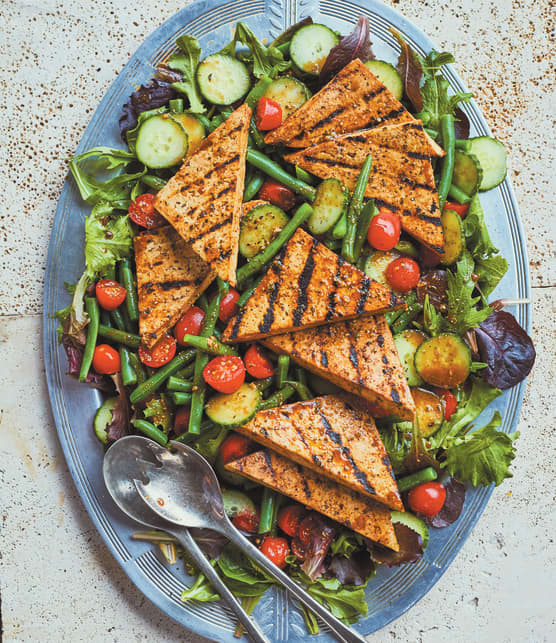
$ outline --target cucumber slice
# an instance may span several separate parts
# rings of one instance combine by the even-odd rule
[[[407,329],[394,336],[394,342],[409,386],[415,387],[423,384],[423,380],[416,370],[414,362],[415,354],[419,346],[427,339],[425,334],[419,331],[411,329]]]
[[[453,388],[464,382],[470,373],[472,358],[470,349],[464,341],[456,335],[448,334],[442,334],[425,341],[419,346],[415,355],[415,366],[419,375],[429,384],[443,388]]]
[[[479,190],[483,177],[483,172],[478,159],[474,154],[469,153],[456,149],[455,153],[452,183],[466,194],[471,197]]]
[[[237,490],[229,489],[222,489],[222,496],[225,513],[231,519],[239,513],[246,511],[255,514],[256,512],[256,507],[252,500],[245,494]]]
[[[155,169],[171,167],[179,163],[187,155],[189,144],[187,134],[181,125],[167,114],[162,114],[147,119],[140,127],[137,135],[136,146],[136,153],[138,160],[146,166]]]
[[[349,192],[342,184],[339,180],[332,178],[323,180],[317,188],[315,200],[312,205],[313,211],[311,215],[307,221],[307,225],[311,233],[316,235],[325,233],[330,230],[347,210],[349,202]]]
[[[289,220],[286,214],[279,208],[271,204],[261,204],[251,209],[242,216],[239,240],[239,250],[242,255],[248,259],[253,257],[265,249],[280,232]]]
[[[106,400],[104,402],[99,408],[96,413],[93,422],[93,427],[96,436],[102,444],[106,444],[108,440],[107,431],[106,432],[107,426],[112,422],[113,412],[119,401],[119,397],[114,397]]]
[[[387,285],[387,280],[385,276],[385,271],[388,265],[394,260],[403,255],[395,250],[385,251],[376,250],[370,255],[365,263],[364,272],[373,279]]]
[[[470,139],[471,145],[471,153],[476,156],[483,172],[482,180],[479,189],[482,191],[490,190],[500,184],[506,176],[507,170],[507,154],[504,145],[499,141],[491,137],[485,136]]]
[[[460,215],[452,210],[446,209],[442,211],[441,220],[443,231],[445,247],[445,252],[441,259],[441,263],[445,265],[450,265],[457,261],[461,256],[465,248],[465,237],[463,225]]]
[[[229,428],[234,428],[244,424],[254,417],[258,409],[260,402],[260,394],[258,388],[252,383],[244,383],[236,392],[229,394],[218,394],[212,397],[205,406],[205,412],[211,421],[220,426],[225,426]]]
[[[423,541],[423,549],[427,546],[429,538],[429,529],[425,522],[413,514],[406,511],[406,512],[391,511],[391,522],[405,525],[420,535]]]
[[[185,113],[171,113],[170,116],[173,120],[177,121],[185,131],[188,136],[189,145],[188,154],[194,153],[199,147],[205,136],[205,129],[202,123],[196,117],[191,114]]]
[[[432,392],[421,388],[412,388],[411,391],[416,408],[416,414],[419,424],[419,428],[422,436],[426,438],[432,435],[439,429],[443,422],[444,418],[444,408],[442,402],[438,396]]]
[[[282,119],[283,121],[309,99],[311,94],[307,87],[298,79],[291,77],[283,77],[275,80],[270,84],[263,95],[277,102],[282,107]]]
[[[198,66],[196,74],[200,91],[207,100],[216,105],[229,105],[242,98],[250,88],[250,77],[247,67],[240,61],[230,56],[219,54],[213,54],[204,59]]]
[[[338,44],[339,38],[329,27],[319,24],[310,24],[299,29],[294,35],[291,41],[290,48],[290,57],[299,70],[313,76],[318,76],[331,49]]]
[[[364,63],[378,79],[395,97],[399,102],[402,98],[403,94],[403,82],[400,75],[393,65],[387,62],[379,60],[371,60]]]

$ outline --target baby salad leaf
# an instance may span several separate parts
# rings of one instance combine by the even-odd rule
[[[202,102],[201,96],[197,86],[196,75],[196,71],[200,60],[201,52],[201,48],[197,39],[192,36],[186,34],[178,38],[176,42],[181,51],[171,56],[168,61],[168,68],[182,72],[182,79],[171,84],[172,89],[186,95],[189,101],[191,111],[197,113],[204,113],[206,109]]]
[[[432,337],[438,335],[442,330],[444,324],[444,320],[441,314],[436,311],[435,307],[431,304],[428,293],[426,294],[424,303],[423,314],[423,322],[424,330]]]
[[[167,104],[171,99],[175,98],[176,94],[170,83],[155,77],[152,81],[145,85],[140,86],[130,97],[129,101],[123,106],[123,113],[119,120],[120,133],[124,140],[127,131],[136,127],[139,114],[146,111],[158,108]]]
[[[432,517],[425,518],[425,521],[428,525],[438,529],[447,527],[455,522],[459,517],[463,508],[466,493],[464,484],[450,477],[445,481],[443,481],[443,485],[446,492],[446,498],[442,510]]]
[[[130,192],[135,182],[146,173],[146,169],[140,172],[133,174],[120,174],[105,181],[101,181],[84,171],[77,163],[77,157],[69,161],[69,168],[75,180],[82,199],[91,205],[95,205],[102,201],[111,203],[115,208],[127,210],[130,199]]]
[[[423,109],[423,101],[420,90],[420,84],[423,74],[423,70],[418,56],[414,50],[407,44],[399,32],[393,29],[389,29],[398,41],[401,49],[400,54],[398,58],[397,69],[403,81],[405,94],[411,102],[415,110],[419,112]]]
[[[363,538],[357,533],[352,531],[344,530],[332,541],[330,548],[330,553],[333,555],[340,555],[349,558],[354,551],[360,548],[363,544]]]
[[[456,263],[456,272],[448,270],[446,274],[447,282],[447,319],[452,329],[461,336],[470,328],[475,328],[491,314],[492,308],[488,306],[480,310],[475,307],[481,298],[472,296],[475,288],[475,283],[472,279],[473,267],[473,262],[467,253]]]
[[[253,74],[256,78],[260,78],[266,75],[273,78],[280,72],[288,69],[291,65],[290,61],[285,61],[282,52],[274,46],[265,47],[246,24],[242,22],[237,22],[234,40],[228,46],[234,50],[228,55],[235,55],[235,45],[238,41],[248,47],[251,53],[250,61],[253,65]]]
[[[357,621],[360,615],[366,615],[368,610],[365,594],[366,582],[362,585],[356,587],[342,584],[337,578],[331,578],[329,579],[319,579],[314,583],[307,586],[307,591],[317,600],[329,608],[333,615],[340,619],[347,624],[351,624]]]
[[[190,588],[183,591],[180,597],[181,602],[185,602],[189,600],[196,600],[202,602],[211,602],[216,600],[220,600],[220,596],[215,591],[203,574],[199,574],[193,585]]]
[[[506,259],[499,255],[487,257],[477,257],[475,260],[475,273],[479,276],[478,285],[483,295],[486,297],[494,291],[500,281],[508,270],[508,263]]]
[[[342,585],[351,585],[358,586],[365,585],[375,570],[375,567],[371,559],[369,552],[365,549],[360,549],[347,557],[339,555],[333,556],[328,570],[339,580]]]
[[[339,42],[331,49],[321,70],[319,76],[319,82],[325,82],[329,80],[352,60],[358,58],[363,62],[371,60],[375,58],[370,40],[369,27],[369,22],[367,17],[361,16],[353,31],[349,34],[340,38]]]
[[[111,148],[103,146],[99,146],[91,149],[84,153],[75,156],[72,160],[75,163],[80,163],[87,160],[94,160],[94,168],[90,162],[87,167],[93,171],[98,171],[105,170],[105,171],[122,169],[137,158],[133,153],[118,149]]]
[[[475,195],[471,201],[468,212],[463,222],[466,245],[470,250],[473,257],[479,257],[490,256],[498,253],[498,249],[492,244],[484,219],[484,213],[478,195]]]
[[[101,202],[94,207],[89,216],[85,220],[85,258],[87,266],[87,274],[91,278],[98,274],[102,275],[114,265],[116,261],[129,256],[132,246],[133,232],[127,215],[111,217],[115,207],[108,203]]]

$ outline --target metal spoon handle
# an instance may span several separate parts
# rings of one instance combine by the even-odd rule
[[[171,531],[167,529],[181,544],[191,556],[201,571],[221,597],[233,611],[244,627],[250,639],[256,643],[269,643],[269,640],[263,633],[256,622],[250,617],[233,594],[224,583],[206,557],[196,542],[187,528],[182,528],[174,527]]]
[[[283,585],[293,595],[307,607],[313,611],[323,622],[327,624],[340,639],[350,643],[365,643],[365,639],[330,613],[325,607],[311,596],[285,573],[271,562],[264,554],[236,530],[230,523],[224,534],[241,549],[258,565]]]

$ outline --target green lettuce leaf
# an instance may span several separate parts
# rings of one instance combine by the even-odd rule
[[[307,586],[307,591],[316,599],[329,608],[332,614],[347,624],[351,624],[357,621],[361,615],[366,615],[368,611],[368,606],[365,597],[365,585],[355,587],[341,584],[339,580],[335,578],[327,579],[320,579]]]
[[[492,293],[506,273],[508,269],[508,263],[506,259],[500,255],[497,255],[483,258],[478,256],[475,261],[475,271],[479,278],[477,282],[482,293],[486,297]]]
[[[474,258],[479,257],[487,257],[498,253],[498,249],[493,245],[485,223],[483,210],[478,195],[475,195],[472,199],[466,216],[463,222],[464,232],[466,239],[466,245]]]
[[[80,343],[84,343],[85,337],[82,333],[83,329],[87,326],[89,320],[84,305],[84,299],[86,291],[92,280],[86,269],[79,280],[76,285],[66,284],[67,291],[73,294],[72,303],[68,306],[54,313],[53,317],[59,320],[61,324],[57,329],[59,342],[62,342],[62,334],[66,334]]]
[[[447,286],[447,312],[446,316],[450,329],[463,336],[467,330],[475,328],[491,314],[493,308],[487,307],[477,310],[476,305],[481,301],[481,297],[473,297],[473,292],[475,288],[475,283],[471,277],[475,266],[466,252],[463,257],[457,263],[455,272],[446,270]]]
[[[342,555],[349,558],[354,551],[361,548],[364,542],[361,536],[353,531],[344,530],[335,537],[330,546],[330,553],[333,555]]]
[[[441,314],[437,312],[435,308],[430,302],[428,293],[425,298],[423,310],[423,325],[426,333],[433,337],[441,333],[444,326],[445,322]]]
[[[102,146],[92,148],[86,152],[75,156],[72,160],[75,163],[81,163],[88,161],[87,168],[92,172],[106,171],[123,169],[131,162],[136,160],[135,154],[124,150],[116,149]]]
[[[72,159],[69,163],[69,169],[76,183],[83,200],[91,205],[95,205],[103,201],[110,203],[117,209],[127,210],[130,202],[130,193],[132,188],[136,181],[146,173],[146,169],[140,172],[133,174],[121,174],[103,181],[98,180],[97,178],[87,173],[84,169],[80,167],[76,159]]]
[[[127,215],[112,217],[115,207],[109,203],[101,202],[94,207],[90,214],[85,220],[85,258],[87,266],[87,274],[92,280],[97,274],[104,275],[119,260],[130,255],[132,248],[133,232]]]
[[[220,596],[215,591],[203,574],[199,574],[194,584],[190,588],[183,591],[180,597],[181,602],[185,602],[189,600],[196,600],[202,602],[210,602],[220,600]]]
[[[228,545],[222,552],[217,562],[217,566],[221,576],[226,584],[235,595],[239,597],[253,597],[260,596],[272,585],[274,581],[261,571],[255,568],[251,562],[242,552],[232,545]]]
[[[196,77],[196,73],[201,54],[201,48],[197,39],[187,34],[178,38],[176,42],[181,51],[171,56],[168,61],[168,65],[171,69],[182,72],[182,80],[171,84],[173,89],[187,96],[191,111],[195,113],[203,113],[207,110],[203,104],[197,84]]]

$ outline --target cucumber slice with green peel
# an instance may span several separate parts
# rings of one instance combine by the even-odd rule
[[[281,107],[282,111],[282,119],[283,121],[309,99],[311,94],[308,88],[298,79],[291,77],[283,77],[275,80],[270,84],[262,96],[275,100]]]
[[[93,422],[94,431],[96,436],[102,444],[107,444],[108,439],[107,430],[108,425],[112,422],[113,416],[113,412],[119,401],[118,397],[106,399],[96,413]]]
[[[136,141],[136,154],[139,161],[149,168],[157,169],[171,167],[179,163],[187,154],[189,146],[188,135],[182,126],[167,114],[162,114],[147,119],[139,128]]]
[[[239,251],[245,258],[249,259],[261,252],[267,247],[280,232],[289,220],[286,214],[278,207],[271,204],[261,204],[251,209],[242,217],[239,240]]]
[[[365,274],[373,279],[382,283],[388,285],[385,273],[387,266],[394,260],[402,256],[402,254],[394,250],[384,251],[376,250],[370,255],[365,263],[364,270]]]
[[[401,524],[410,528],[421,536],[423,543],[423,549],[427,546],[429,538],[429,529],[425,522],[413,514],[406,511],[406,512],[391,511],[391,519],[394,524]]]
[[[463,223],[459,214],[452,210],[446,209],[442,211],[441,222],[443,230],[445,248],[445,252],[441,259],[441,263],[445,265],[450,265],[456,262],[462,255],[465,248],[465,237]]]
[[[349,202],[349,191],[342,184],[339,180],[332,178],[323,180],[317,188],[315,200],[312,205],[313,211],[311,215],[307,221],[307,225],[311,233],[316,235],[325,233],[330,230],[347,210]]]
[[[242,98],[248,91],[251,83],[249,72],[245,64],[233,57],[221,54],[213,54],[204,59],[198,66],[196,74],[200,91],[207,100],[216,105],[229,105]]]
[[[472,361],[471,351],[465,342],[458,336],[445,333],[427,340],[419,346],[415,355],[415,368],[424,381],[434,386],[450,389],[464,382],[469,375]]]
[[[188,135],[188,139],[189,145],[188,154],[194,153],[199,147],[202,141],[205,137],[205,128],[198,118],[191,114],[187,113],[172,113],[168,116],[178,122]]]
[[[403,82],[399,73],[391,63],[375,59],[364,63],[378,79],[395,97],[398,101],[402,99],[403,93]]]
[[[229,394],[217,394],[210,399],[205,407],[205,411],[209,419],[216,424],[220,426],[225,426],[229,428],[234,428],[244,424],[253,418],[257,411],[261,400],[260,392],[254,383],[244,383],[236,392]]]
[[[479,190],[483,177],[483,172],[478,159],[474,154],[466,152],[460,150],[456,150],[454,160],[454,168],[453,172],[452,183],[466,194],[471,197]]]
[[[339,38],[329,27],[319,24],[310,24],[303,27],[296,32],[291,40],[290,49],[290,57],[299,70],[313,76],[318,76],[322,68],[331,49],[338,44]]]
[[[425,334],[419,331],[412,329],[407,329],[394,336],[394,342],[409,386],[414,387],[419,386],[423,384],[423,380],[416,370],[414,362],[415,354],[418,348],[427,338]]]
[[[430,437],[438,430],[443,423],[444,419],[444,408],[441,399],[433,392],[420,388],[411,388],[412,395],[416,408],[416,416],[418,421],[421,434],[424,438]]]
[[[223,504],[226,515],[231,519],[238,514],[246,511],[255,514],[256,512],[256,508],[254,502],[245,494],[238,490],[230,489],[223,489],[222,494]]]
[[[505,179],[507,171],[507,153],[503,144],[498,140],[488,136],[483,136],[470,139],[471,147],[471,153],[477,158],[483,173],[482,180],[478,190],[482,191],[486,191],[498,186]]]

